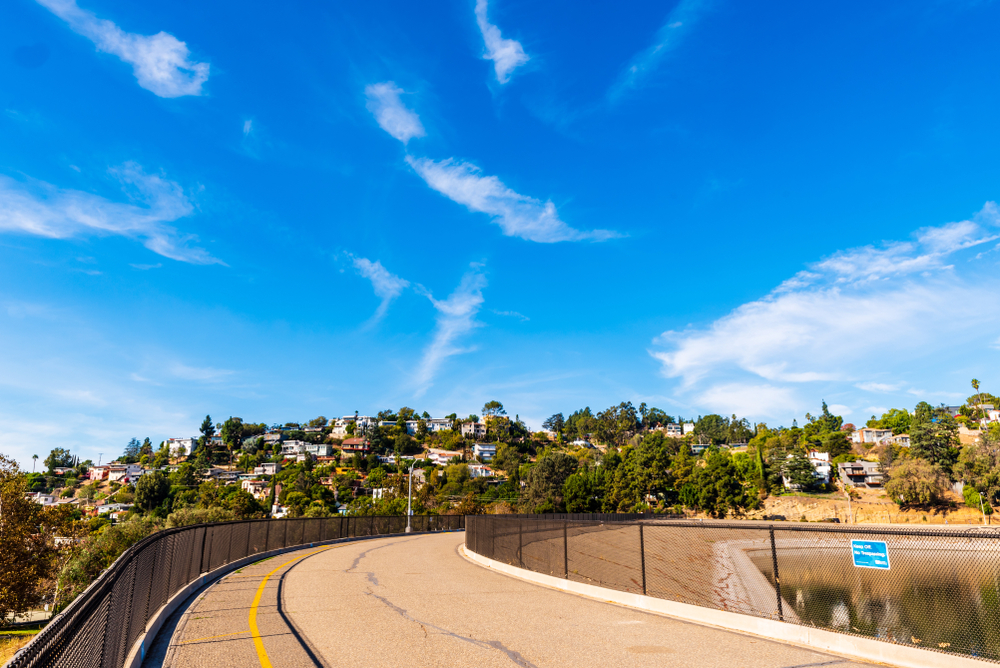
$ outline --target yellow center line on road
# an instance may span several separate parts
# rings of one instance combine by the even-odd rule
[[[273,668],[263,644],[262,638],[257,623],[257,610],[267,582],[271,576],[284,567],[304,557],[311,556],[338,546],[331,546],[305,554],[300,555],[280,565],[264,576],[258,588],[250,609],[249,618],[249,624],[256,651],[261,664],[262,668]]]

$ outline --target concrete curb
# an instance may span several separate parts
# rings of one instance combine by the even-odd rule
[[[694,623],[755,635],[796,645],[825,651],[845,657],[906,668],[940,668],[943,664],[953,668],[996,668],[997,664],[972,658],[849,635],[821,629],[761,618],[609,589],[534,572],[493,560],[468,550],[463,544],[459,551],[465,558],[476,564],[522,580],[599,600],[618,604]]]
[[[124,664],[124,668],[140,668],[147,650],[151,646],[164,622],[198,590],[204,585],[213,583],[232,571],[273,556],[321,546],[381,538],[446,533],[453,533],[448,531],[427,531],[334,539],[276,549],[249,556],[224,565],[203,575],[190,583],[172,597],[151,617],[144,631],[135,642]]]

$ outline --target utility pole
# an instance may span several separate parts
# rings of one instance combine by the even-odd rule
[[[412,532],[411,522],[412,510],[412,473],[416,462],[415,458],[410,467],[408,475],[408,487],[409,485],[408,496],[407,521],[407,525],[405,529],[405,533],[409,533]]]
[[[98,465],[99,467],[101,463],[101,459],[103,455],[103,453],[99,453],[99,460]]]

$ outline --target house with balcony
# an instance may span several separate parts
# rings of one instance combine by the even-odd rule
[[[357,437],[353,438],[349,438],[343,441],[341,448],[345,455],[351,455],[356,454],[367,455],[370,450],[370,444],[368,440],[362,437]]]
[[[264,462],[259,466],[254,468],[253,473],[256,475],[267,475],[272,476],[278,473],[281,469],[281,464],[273,462]]]
[[[433,463],[440,466],[444,466],[449,464],[458,462],[463,455],[463,451],[451,451],[433,448],[428,450],[428,454],[427,459]]]
[[[269,494],[268,483],[269,482],[261,480],[244,480],[241,484],[241,489],[251,494],[255,499],[260,500],[264,499]]]
[[[663,431],[665,436],[673,438],[679,438],[683,437],[684,433],[683,425],[673,423],[669,423],[662,426],[661,430]]]
[[[193,438],[168,438],[165,442],[169,452],[173,457],[176,452],[178,456],[188,456],[193,453],[197,446],[197,440]]]
[[[856,487],[876,488],[882,486],[884,482],[885,476],[880,470],[880,466],[878,462],[858,461],[845,463],[838,464],[838,472],[841,479],[845,485]]]
[[[854,431],[851,435],[851,439],[852,443],[861,444],[870,444],[872,445],[879,444],[893,436],[891,429],[879,429],[866,427]]]
[[[495,457],[497,448],[496,444],[476,443],[473,447],[473,456],[484,462],[490,461]]]
[[[109,482],[118,482],[122,484],[128,484],[137,480],[142,475],[143,471],[142,467],[137,464],[126,464],[114,465],[108,466],[108,474],[107,478]]]
[[[492,477],[494,473],[490,467],[483,464],[472,463],[468,465],[469,474],[470,478]]]
[[[461,426],[461,433],[463,437],[477,439],[486,437],[487,429],[487,424],[480,422],[464,422]]]

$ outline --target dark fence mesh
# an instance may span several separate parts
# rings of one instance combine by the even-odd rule
[[[130,651],[152,617],[169,599],[205,573],[243,558],[275,549],[338,539],[402,533],[408,524],[405,516],[339,516],[328,518],[307,518],[234,522],[172,529],[156,533],[131,547],[61,614],[51,621],[35,639],[8,664],[9,668],[122,668]],[[465,517],[457,516],[412,516],[411,521],[413,531],[459,530],[465,528]]]
[[[987,529],[903,529],[857,526],[845,527],[783,524],[665,521],[646,515],[613,522],[606,516],[546,516],[506,515],[466,517],[466,549],[501,562],[566,579],[683,603],[793,623],[949,653],[1000,662],[1000,533]]]

